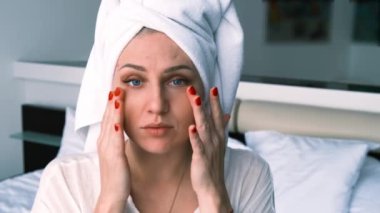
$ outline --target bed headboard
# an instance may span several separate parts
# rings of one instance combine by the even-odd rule
[[[250,130],[274,130],[286,133],[301,135],[338,138],[362,139],[380,142],[380,113],[366,112],[360,111],[336,109],[332,108],[311,106],[305,105],[255,100],[243,100],[237,99],[234,108],[229,128],[231,132],[239,133],[243,133]]]
[[[244,82],[239,85],[236,101],[232,113],[229,128],[230,132],[237,133],[243,133],[249,130],[274,130],[292,134],[305,135],[323,137],[338,138],[361,139],[374,141],[380,143],[380,94],[373,94],[345,91],[286,86]]]

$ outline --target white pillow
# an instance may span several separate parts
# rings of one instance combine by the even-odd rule
[[[66,109],[64,129],[60,148],[57,157],[60,157],[73,154],[82,153],[84,148],[84,142],[80,136],[75,132],[74,124],[75,118],[75,109],[70,107],[67,107]]]
[[[343,143],[338,140],[288,135],[272,131],[259,131],[255,132],[248,132],[245,134],[247,145],[252,149],[258,152],[268,163],[272,171],[275,194],[276,213],[338,213],[347,212],[352,189],[358,177],[364,159],[366,155],[368,146],[365,144]]]
[[[240,141],[234,138],[230,137],[228,137],[227,146],[233,149],[237,149],[252,150],[247,146],[245,145]]]
[[[358,180],[353,191],[350,209],[349,213],[378,213],[380,209],[380,199],[378,198],[380,190],[380,161],[371,157],[367,157],[364,163]]]

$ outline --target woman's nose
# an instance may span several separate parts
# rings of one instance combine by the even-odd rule
[[[164,114],[168,112],[169,110],[169,102],[165,91],[164,88],[158,87],[160,88],[154,87],[149,93],[151,94],[147,94],[147,98],[149,103],[148,110],[150,113],[159,114]]]

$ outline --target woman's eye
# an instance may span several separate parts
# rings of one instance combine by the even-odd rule
[[[187,85],[187,80],[183,79],[174,79],[170,81],[170,85],[177,86],[182,86]]]
[[[129,86],[136,87],[141,86],[142,82],[141,80],[135,79],[132,79],[125,81]]]

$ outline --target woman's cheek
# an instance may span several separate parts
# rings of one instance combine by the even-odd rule
[[[137,113],[138,112],[134,112],[138,109],[142,109],[138,105],[141,100],[139,100],[140,95],[136,94],[134,91],[130,90],[125,90],[126,92],[126,96],[124,102],[124,113],[125,119],[129,120],[131,119],[134,117],[131,117]],[[129,117],[130,119],[128,119]]]
[[[187,124],[191,123],[189,124],[194,123],[194,116],[192,107],[189,99],[186,93],[186,91],[185,89],[182,93],[175,96],[176,104],[176,109],[181,111],[182,112],[178,112],[183,116],[186,116],[183,118],[185,122],[186,121]]]

